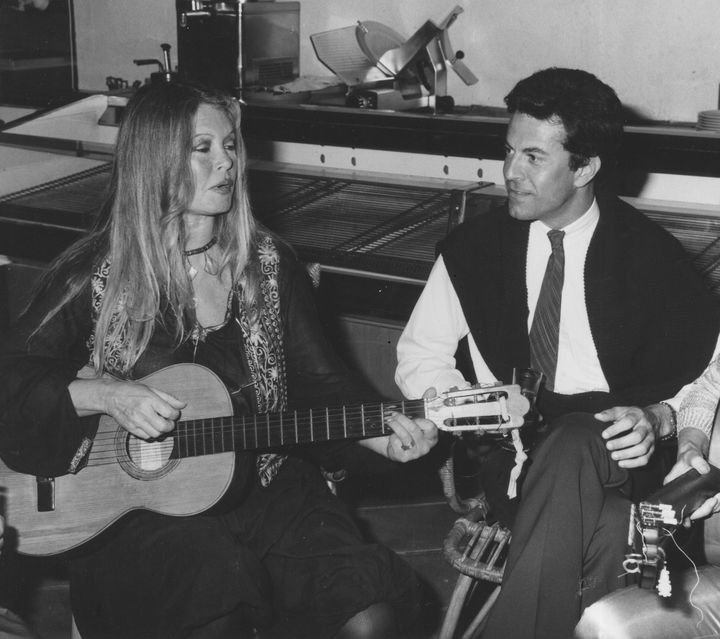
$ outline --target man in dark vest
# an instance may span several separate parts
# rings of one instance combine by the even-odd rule
[[[493,516],[514,531],[500,597],[494,606],[484,638],[570,637],[583,608],[618,586],[628,527],[628,499],[637,500],[659,485],[674,459],[674,450],[663,465],[659,442],[675,436],[675,409],[669,399],[699,374],[709,362],[718,334],[718,309],[677,241],[668,233],[610,192],[607,176],[613,170],[622,137],[623,108],[613,89],[583,70],[549,68],[520,81],[505,99],[511,117],[506,137],[504,176],[508,197],[506,206],[463,223],[440,244],[440,255],[398,345],[396,381],[406,397],[420,397],[428,387],[442,391],[474,382],[511,381],[514,368],[532,367],[545,375],[537,406],[544,423],[544,440],[530,451],[518,489],[519,499],[507,500],[514,454],[499,448],[484,458],[479,471]],[[466,376],[457,369],[456,351],[465,341],[474,371]]]

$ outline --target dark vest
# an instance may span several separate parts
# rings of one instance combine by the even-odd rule
[[[681,386],[700,374],[711,358],[718,331],[718,308],[677,240],[634,208],[616,198],[598,196],[600,218],[588,249],[584,273],[587,308],[591,331],[602,369],[612,393],[633,405],[647,405],[673,396]],[[494,375],[505,382],[511,379],[513,366],[529,366],[527,285],[525,273],[529,223],[512,219],[504,207],[465,222],[439,244],[440,250],[477,346]]]

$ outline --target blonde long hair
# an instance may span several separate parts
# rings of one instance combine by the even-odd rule
[[[140,88],[126,106],[119,132],[108,194],[93,231],[62,254],[50,270],[47,281],[64,281],[66,287],[60,302],[44,318],[37,331],[66,304],[87,288],[93,267],[107,258],[110,262],[110,271],[96,323],[92,362],[98,374],[104,369],[108,345],[122,340],[125,373],[129,371],[147,347],[157,321],[162,322],[180,345],[195,319],[192,286],[184,261],[185,234],[183,216],[193,197],[194,183],[190,162],[196,115],[201,104],[221,109],[233,126],[238,147],[238,178],[230,210],[216,219],[216,234],[221,255],[218,267],[230,269],[235,283],[241,285],[245,301],[251,305],[262,297],[257,294],[259,278],[254,263],[258,232],[248,201],[244,150],[241,143],[239,104],[228,95],[189,84],[157,83]]]

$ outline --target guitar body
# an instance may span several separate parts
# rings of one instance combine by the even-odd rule
[[[192,515],[206,510],[219,501],[232,482],[236,454],[229,452],[178,459],[171,457],[173,442],[172,435],[161,442],[145,442],[129,434],[108,416],[102,416],[86,467],[75,474],[55,478],[50,484],[54,495],[54,510],[38,511],[38,483],[35,476],[13,472],[0,462],[0,487],[4,487],[6,525],[10,538],[15,537],[17,552],[34,555],[52,555],[72,549],[100,533],[129,511],[142,508],[170,515]],[[182,420],[227,416],[232,414],[231,400],[221,380],[208,369],[194,364],[178,364],[161,370],[139,381],[149,386],[165,391],[188,403],[182,414]]]

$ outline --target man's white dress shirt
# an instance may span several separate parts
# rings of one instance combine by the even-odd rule
[[[455,354],[459,341],[467,335],[472,363],[479,382],[501,381],[508,384],[512,380],[495,380],[472,337],[458,298],[452,285],[441,255],[435,264],[398,344],[398,364],[394,380],[407,398],[419,398],[430,386],[441,392],[453,387],[466,387],[468,383],[456,367]],[[563,287],[555,391],[562,394],[572,394],[590,391],[608,391],[609,387],[601,368],[591,331],[585,303],[584,268],[588,247],[599,219],[598,204],[594,200],[589,209],[578,219],[564,228],[565,276]],[[547,234],[550,228],[541,221],[533,221],[530,226],[526,265],[526,280],[528,295],[528,333],[531,325],[551,247]]]

